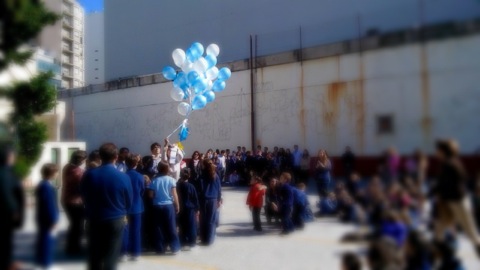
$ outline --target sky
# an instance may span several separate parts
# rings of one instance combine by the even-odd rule
[[[97,11],[103,11],[103,0],[78,0],[79,2],[84,8],[87,13],[89,13]]]

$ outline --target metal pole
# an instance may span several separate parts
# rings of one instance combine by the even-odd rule
[[[299,38],[300,48],[298,58],[299,56],[299,60],[301,64],[302,66],[303,64],[303,47],[302,32],[302,28],[300,25],[299,30]]]
[[[250,36],[250,84],[251,90],[250,94],[251,110],[251,150],[253,151],[255,148],[255,115],[254,90],[254,77],[253,60],[254,62],[253,53],[253,38],[251,34]]]

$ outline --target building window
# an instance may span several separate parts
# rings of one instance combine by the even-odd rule
[[[95,77],[95,79],[100,79],[97,77]]]
[[[394,133],[394,122],[393,115],[378,115],[377,118],[377,134],[380,135],[389,135]]]
[[[98,70],[98,68],[95,68],[95,70]]]
[[[95,59],[95,61],[98,61],[98,59]]]

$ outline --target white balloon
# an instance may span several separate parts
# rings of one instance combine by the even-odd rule
[[[210,91],[211,90],[213,86],[213,82],[210,80],[208,80],[207,85],[207,86],[204,92]]]
[[[186,60],[181,67],[183,72],[186,74],[187,74],[191,71],[193,70],[193,64],[187,60]]]
[[[177,109],[179,113],[180,114],[184,116],[185,116],[190,112],[191,108],[189,104],[185,102],[181,102],[177,107]]]
[[[200,57],[193,65],[193,70],[195,70],[198,74],[202,74],[205,73],[205,72],[208,67],[208,63],[204,57]]]
[[[208,80],[213,80],[217,78],[218,74],[219,71],[217,67],[214,67],[210,68],[210,69],[206,71],[206,76]]]
[[[182,49],[178,48],[172,52],[172,57],[175,64],[176,65],[179,67],[182,67],[183,63],[185,62],[186,56],[185,52]]]
[[[217,57],[219,55],[220,51],[220,49],[218,45],[213,43],[209,45],[206,50],[206,55],[211,54]]]
[[[173,100],[178,101],[182,101],[184,99],[185,95],[182,89],[176,88],[172,88],[170,92],[170,95]]]

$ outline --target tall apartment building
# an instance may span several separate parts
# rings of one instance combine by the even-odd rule
[[[104,12],[93,12],[95,13],[90,13],[85,16],[85,64],[85,85],[100,84],[105,82],[105,59],[104,16]]]
[[[80,87],[84,85],[84,33],[84,8],[75,0],[44,0],[46,6],[52,11],[62,16],[61,19],[54,25],[45,28],[37,39],[37,45],[51,54],[55,55],[55,57],[61,64],[61,88],[71,88]]]

